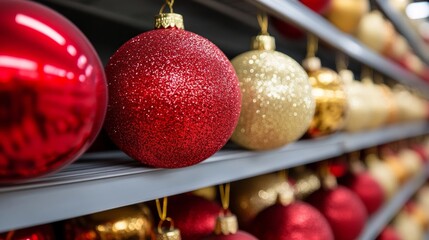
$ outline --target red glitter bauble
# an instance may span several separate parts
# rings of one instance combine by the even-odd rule
[[[318,209],[327,219],[333,231],[336,240],[345,240],[356,239],[365,225],[367,218],[367,213],[364,205],[357,195],[345,187],[340,186],[333,189],[325,190],[320,190],[312,194],[309,198],[309,202]]]
[[[212,235],[205,238],[203,239],[206,240],[258,240],[257,238],[250,234],[246,232],[242,231],[238,231],[234,234],[224,235]]]
[[[182,240],[196,240],[209,235],[214,231],[217,218],[222,209],[217,203],[195,195],[189,194],[185,194],[169,198],[168,207],[168,216],[174,220],[174,226],[180,230],[181,234]]]
[[[310,205],[303,202],[296,201],[288,205],[276,204],[269,207],[260,212],[253,221],[250,230],[251,233],[261,240],[300,240],[304,239],[309,240],[332,240],[334,239],[332,231],[327,221],[318,210]]]
[[[383,190],[380,185],[370,174],[366,172],[362,172],[351,177],[347,180],[346,185],[349,189],[353,191],[362,201],[368,213],[371,214],[378,210],[384,201],[384,194]]]
[[[55,239],[55,235],[53,229],[51,225],[40,225],[38,226],[16,230],[10,232],[0,233],[0,240],[53,240]]]
[[[377,238],[376,240],[401,240],[401,238],[398,234],[395,229],[389,226],[385,228],[384,228],[380,234]]]
[[[288,23],[274,17],[272,19],[273,25],[281,34],[288,38],[297,39],[305,36],[305,33],[300,29]],[[319,14],[322,14],[326,12],[330,5],[331,0],[300,0],[301,3],[313,11]]]
[[[11,182],[33,178],[56,170],[74,160],[88,148],[100,130],[105,114],[107,102],[107,86],[102,65],[95,51],[90,43],[80,31],[69,21],[54,11],[39,4],[30,1],[4,0],[0,2],[0,165],[0,182]]]
[[[111,58],[106,68],[110,94],[106,125],[107,131],[116,145],[131,157],[153,167],[173,168],[189,166],[197,163],[211,156],[225,144],[231,135],[237,123],[241,105],[241,98],[238,79],[231,64],[225,55],[210,41],[194,33],[176,28],[169,28],[149,31],[139,35],[125,43]]]

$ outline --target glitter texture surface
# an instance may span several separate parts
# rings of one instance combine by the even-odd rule
[[[106,68],[110,94],[106,124],[107,131],[117,146],[133,158],[153,167],[174,168],[183,167],[195,164],[209,157],[221,148],[227,141],[235,128],[239,115],[241,103],[241,99],[238,80],[231,64],[224,54],[212,43],[199,35],[183,30],[173,28],[148,31],[128,41],[112,56]]]
[[[364,205],[357,195],[347,188],[340,186],[336,188],[328,190],[320,190],[311,195],[308,200],[315,207],[326,217],[333,231],[336,240],[345,240],[356,239],[365,225],[367,218],[367,213]]]
[[[260,212],[253,222],[251,231],[258,239],[263,240],[332,240],[334,239],[332,231],[327,221],[318,210],[306,203],[297,201],[285,206],[278,204],[273,205]]]
[[[231,138],[235,142],[240,145],[247,148],[257,150],[263,150],[276,148],[280,147],[297,139],[303,135],[307,129],[310,123],[314,113],[315,104],[311,93],[312,89],[306,73],[299,64],[291,58],[284,54],[274,51],[253,50],[242,54],[236,57],[231,61],[237,73],[239,79],[242,96],[242,109],[237,127]]]
[[[311,91],[316,102],[316,107],[315,114],[307,133],[308,137],[317,137],[327,135],[341,129],[345,122],[347,107],[347,101],[343,83],[339,75],[333,70],[326,68],[322,68],[308,73],[313,90]]]

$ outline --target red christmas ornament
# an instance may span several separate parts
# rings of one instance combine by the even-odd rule
[[[184,194],[169,198],[168,216],[174,220],[175,227],[180,230],[181,234],[183,240],[196,240],[209,235],[214,231],[217,217],[222,209],[218,204],[201,197],[190,194]]]
[[[230,62],[220,49],[208,40],[194,33],[185,30],[180,27],[183,22],[175,21],[182,16],[171,13],[158,15],[157,18],[163,25],[154,30],[143,33],[126,42],[111,58],[106,68],[110,94],[106,125],[108,132],[115,144],[133,158],[153,167],[174,168],[183,167],[195,164],[209,157],[221,148],[227,141],[231,135],[237,123],[241,105],[241,98],[238,79]]]
[[[4,233],[0,233],[0,240],[54,240],[55,238],[54,232],[52,226],[50,225],[41,225],[33,227],[12,231]]]
[[[326,190],[320,190],[312,194],[309,198],[309,202],[318,209],[327,219],[333,231],[336,240],[343,240],[356,239],[363,228],[367,219],[367,213],[364,205],[357,195],[347,188],[339,186],[335,188]]]
[[[370,174],[366,172],[362,172],[354,175],[346,182],[346,186],[356,194],[362,201],[366,209],[368,214],[371,214],[378,210],[384,201],[384,194],[383,190],[380,185]]]
[[[395,229],[389,226],[388,226],[386,227],[385,227],[377,238],[376,240],[401,240],[401,238],[398,234]]]
[[[10,182],[33,178],[57,170],[74,160],[88,148],[100,130],[104,118],[107,102],[107,87],[102,65],[93,47],[81,32],[69,21],[57,13],[39,4],[30,1],[4,0],[0,2],[0,165],[0,182]]]
[[[304,239],[309,240],[332,240],[334,239],[332,231],[327,221],[320,212],[310,205],[306,203],[298,201],[296,201],[288,205],[283,205],[278,203],[267,208],[260,212],[252,222],[251,233],[261,240],[300,240]]]
[[[208,237],[204,238],[204,240],[258,240],[254,236],[246,232],[242,231],[239,231],[234,234],[224,235],[212,235]]]
[[[290,24],[278,19],[274,17],[273,16],[272,20],[274,27],[283,35],[288,38],[291,38],[295,39],[300,38],[305,36],[305,33],[300,29]],[[331,0],[300,0],[301,3],[313,11],[319,14],[322,14],[326,12],[330,5]]]

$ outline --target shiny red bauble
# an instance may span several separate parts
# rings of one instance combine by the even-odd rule
[[[393,228],[389,226],[387,227],[385,227],[376,239],[377,240],[401,240],[401,238],[394,228]]]
[[[385,198],[383,190],[379,183],[367,172],[363,172],[354,175],[349,178],[346,182],[346,186],[356,194],[362,201],[366,209],[368,214],[372,214],[380,208],[383,203]]]
[[[305,36],[305,33],[300,29],[288,23],[273,17],[272,19],[273,25],[276,29],[278,31],[283,35],[288,38],[294,38],[292,39],[300,38]],[[331,0],[300,0],[299,2],[313,11],[319,14],[322,14],[326,12],[330,5]]]
[[[221,211],[221,207],[215,202],[206,199],[202,197],[190,194],[184,194],[169,198],[168,207],[168,216],[174,220],[174,226],[180,230],[182,239],[185,240],[197,240],[210,235],[214,231],[217,217]]]
[[[234,234],[224,235],[212,235],[208,237],[204,238],[204,240],[259,240],[252,235],[246,232],[242,231],[238,231]]]
[[[276,204],[269,207],[260,212],[253,221],[250,230],[251,233],[261,240],[300,240],[304,239],[309,240],[332,240],[334,239],[332,231],[326,219],[322,215],[322,214],[309,204],[297,201],[288,205]]]
[[[12,231],[4,233],[0,233],[0,240],[54,240],[55,236],[54,231],[51,225],[41,225],[33,227],[27,228]]]
[[[109,103],[106,121],[106,127],[110,136],[117,146],[133,158],[153,167],[174,168],[183,167],[195,164],[209,157],[221,148],[227,141],[231,135],[237,123],[241,105],[241,97],[238,79],[231,64],[225,55],[210,41],[196,34],[182,29],[173,28],[151,30],[139,35],[125,43],[111,58],[106,68],[106,72],[109,84]]]
[[[69,21],[52,10],[34,2],[15,0],[2,0],[0,4],[0,182],[11,182],[33,178],[56,170],[74,160],[88,148],[100,130],[105,114],[107,102],[107,87],[102,65],[93,47],[83,34]]]
[[[314,206],[326,217],[333,231],[336,240],[345,240],[356,239],[365,225],[367,218],[367,213],[364,205],[357,195],[345,187],[340,186],[332,189],[320,190],[311,195],[308,200]]]

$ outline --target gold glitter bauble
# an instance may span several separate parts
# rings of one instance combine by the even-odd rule
[[[354,33],[362,17],[368,12],[370,7],[368,0],[332,0],[330,6],[325,14],[325,15],[330,22],[344,32],[349,33]]]
[[[243,228],[248,227],[251,222],[258,213],[264,209],[276,203],[278,196],[282,199],[287,200],[293,192],[287,182],[282,180],[277,174],[268,174],[231,183],[231,188],[230,207],[231,211],[235,213],[239,221],[239,226]]]
[[[311,70],[308,70],[309,79],[312,86],[312,94],[316,102],[316,108],[314,116],[307,133],[309,137],[317,137],[327,135],[341,129],[344,125],[346,116],[347,106],[347,101],[343,83],[339,75],[331,69],[325,68],[310,67]],[[313,59],[307,59],[311,62]]]
[[[284,54],[273,50],[253,50],[244,53],[234,58],[231,62],[235,69],[240,82],[240,86],[242,95],[242,107],[238,124],[231,138],[236,143],[248,149],[263,150],[277,148],[296,140],[302,136],[308,127],[314,112],[315,103],[311,93],[311,87],[306,73],[298,63],[291,58]]]
[[[66,223],[66,231],[67,239],[105,240],[114,240],[133,239],[150,240],[152,237],[153,219],[149,209],[146,205],[139,204],[101,212],[90,215],[77,218],[70,220]]]

